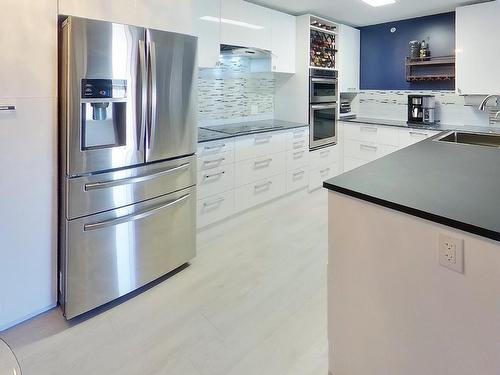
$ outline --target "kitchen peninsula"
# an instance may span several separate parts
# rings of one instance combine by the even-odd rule
[[[500,151],[497,146],[498,138],[491,133],[477,136],[466,133],[445,132],[325,182],[323,186],[329,190],[329,232],[328,309],[331,370],[335,373],[357,375],[416,374],[496,374],[500,366],[498,354],[500,271]],[[443,246],[452,242],[448,267],[442,265]]]

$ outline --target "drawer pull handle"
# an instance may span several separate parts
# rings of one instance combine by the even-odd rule
[[[293,175],[294,179],[296,177],[303,176],[305,173],[305,171],[298,171],[300,172],[295,172]]]
[[[294,132],[293,137],[294,138],[300,138],[304,136],[305,135],[305,131],[303,130],[299,131]]]
[[[379,149],[375,146],[366,145],[362,144],[361,146],[360,144],[360,150],[363,151],[370,151],[375,152]]]
[[[413,136],[420,136],[427,137],[428,135],[427,133],[412,131],[410,131],[409,134]]]
[[[223,158],[221,158],[214,160],[210,160],[204,161],[204,165],[210,165],[219,164],[225,161],[227,159]]]
[[[274,160],[272,159],[268,159],[260,161],[255,161],[254,164],[255,168],[262,167],[268,167],[271,163]]]
[[[294,152],[293,155],[294,159],[297,159],[303,157],[305,153],[305,151],[297,151],[299,152]]]
[[[208,175],[204,175],[204,179],[209,179],[218,178],[225,174],[225,171],[220,172],[215,174]]]
[[[369,132],[373,132],[376,133],[378,129],[376,127],[372,127],[362,126],[360,127],[361,131]]]
[[[16,106],[12,105],[0,105],[0,111],[14,111],[16,110]]]
[[[226,198],[223,197],[219,198],[210,202],[206,202],[202,205],[205,207],[209,207],[213,206],[218,205],[225,201],[225,199]]]
[[[325,150],[327,151],[322,151],[320,154],[321,157],[326,157],[330,154],[330,150]]]
[[[125,178],[116,180],[98,182],[85,184],[84,189],[86,191],[96,190],[101,189],[111,188],[119,186],[128,185],[139,183],[151,180],[166,175],[173,173],[177,173],[185,170],[190,167],[190,163],[184,163],[184,164],[161,171],[150,174],[132,177]]]
[[[272,184],[272,182],[270,181],[267,182],[262,184],[256,185],[254,187],[255,190],[258,190],[264,188],[269,188]]]
[[[325,168],[327,169],[320,170],[320,174],[323,175],[327,173],[332,169],[330,168]]]
[[[260,144],[269,143],[272,138],[272,135],[268,135],[270,136],[256,137],[255,138],[255,144]]]
[[[117,218],[102,222],[95,223],[89,224],[85,224],[83,229],[86,231],[101,229],[106,228],[112,226],[116,226],[120,224],[138,220],[146,218],[152,215],[157,213],[162,210],[170,208],[177,205],[186,200],[190,197],[190,194],[187,194],[177,199],[152,208],[148,210],[137,212],[133,214],[127,215]]]
[[[203,148],[207,151],[221,149],[227,146],[226,145],[225,143],[222,144],[220,144],[212,146],[206,146]]]
[[[300,142],[295,142],[293,145],[293,149],[298,149],[304,146],[305,142],[306,141],[298,141]]]

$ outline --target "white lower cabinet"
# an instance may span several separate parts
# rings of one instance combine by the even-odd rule
[[[380,158],[398,150],[399,148],[395,146],[388,146],[375,143],[359,141],[350,140],[346,140],[344,144],[344,157],[350,157],[370,161]]]
[[[286,193],[293,192],[299,190],[308,186],[309,182],[309,171],[307,167],[297,169],[295,170],[287,171],[286,178]]]
[[[399,136],[400,145],[399,143],[400,148],[404,148],[421,141],[433,136],[439,134],[439,131],[426,130],[414,129],[400,129]]]
[[[198,200],[197,205],[197,224],[198,228],[204,227],[217,222],[231,216],[234,212],[234,190],[230,190],[225,192],[214,195],[208,198]]]
[[[239,212],[274,199],[286,193],[285,173],[242,186],[235,189],[235,212]]]
[[[256,181],[282,173],[285,171],[285,154],[282,152],[274,154],[257,157],[258,158],[243,161],[235,164],[235,185],[236,187],[248,184],[254,181]]]
[[[367,162],[368,161],[345,156],[344,159],[343,173],[345,173],[362,166],[363,165],[367,163]]]
[[[309,191],[315,190],[322,187],[324,181],[334,177],[341,174],[340,164],[338,162],[330,164],[322,166],[324,167],[316,168],[311,170],[309,176]]]
[[[286,152],[286,167],[287,171],[294,170],[303,167],[307,167],[309,163],[309,148],[304,148],[299,150],[290,150]]]
[[[227,191],[233,189],[234,183],[234,164],[230,164],[225,166],[199,172],[197,177],[198,191],[198,199],[206,198],[221,192]]]

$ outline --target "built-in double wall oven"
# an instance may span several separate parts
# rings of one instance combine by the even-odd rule
[[[315,69],[310,69],[310,96],[309,100],[310,108],[310,148],[311,150],[333,145],[337,143],[338,101],[338,72],[329,70]]]

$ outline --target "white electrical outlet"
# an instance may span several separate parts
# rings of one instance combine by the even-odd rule
[[[464,273],[464,240],[451,237],[444,234],[440,234],[439,239],[439,261],[440,265],[447,268],[462,274]]]

